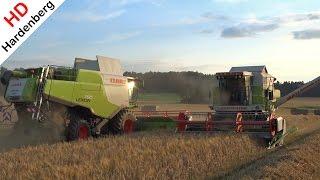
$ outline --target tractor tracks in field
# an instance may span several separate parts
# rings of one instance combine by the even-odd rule
[[[307,144],[309,139],[320,134],[320,128],[308,132],[300,135],[293,139],[285,145],[272,150],[268,150],[265,152],[261,154],[255,159],[247,163],[241,165],[234,168],[230,171],[224,174],[217,177],[213,177],[212,179],[262,179],[268,174],[264,174],[264,170],[263,169],[267,167],[271,167],[275,165],[279,162],[282,161],[286,161],[289,157],[288,153],[289,154],[292,150],[293,151],[299,150],[301,145]]]

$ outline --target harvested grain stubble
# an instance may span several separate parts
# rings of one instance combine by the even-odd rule
[[[300,139],[294,142],[289,145],[279,149],[276,151],[252,163],[237,171],[230,174],[224,179],[239,179],[240,176],[242,180],[243,179],[319,179],[320,175],[320,131],[319,129],[305,135]]]
[[[153,134],[139,133],[128,136],[120,136],[112,137],[96,140],[92,140],[75,143],[63,143],[52,145],[44,145],[13,150],[0,155],[0,176],[8,178],[41,178],[45,179],[64,178],[74,178],[81,179],[83,178],[112,179],[187,179],[202,178],[219,175],[231,170],[234,166],[252,161],[256,155],[264,152],[265,148],[255,141],[250,136],[244,135],[203,135],[191,134],[187,135],[175,134],[164,132],[154,132]]]

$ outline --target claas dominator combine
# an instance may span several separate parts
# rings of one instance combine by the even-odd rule
[[[212,99],[211,112],[161,111],[143,111],[137,116],[149,118],[149,127],[157,125],[159,127],[176,127],[177,132],[204,132],[233,131],[237,133],[248,133],[253,134],[266,140],[269,148],[272,148],[283,143],[283,138],[297,129],[293,127],[287,130],[286,125],[286,120],[281,117],[277,117],[275,114],[276,109],[289,100],[320,84],[320,77],[317,78],[285,96],[281,97],[280,91],[275,88],[275,84],[276,78],[270,75],[265,66],[249,66],[245,67],[234,67],[228,72],[215,73],[214,87],[211,93],[210,99]],[[163,119],[158,118],[162,115]],[[164,124],[166,121],[167,125]]]
[[[192,118],[188,121],[180,121],[179,131],[228,131],[233,130],[238,133],[252,133],[267,140],[270,148],[282,144],[285,136],[295,131],[297,128],[291,128],[287,130],[286,125],[286,120],[281,117],[277,117],[275,114],[276,109],[289,100],[320,84],[320,76],[287,95],[282,98],[280,91],[275,88],[275,84],[276,78],[270,75],[265,66],[249,66],[245,67],[234,67],[228,72],[224,72],[216,73],[215,76],[214,88],[212,92],[212,105],[209,107],[214,111],[208,113],[204,121],[192,121]]]
[[[76,58],[73,68],[60,67],[56,66],[48,66],[40,68],[35,68],[11,71],[6,71],[1,78],[1,82],[7,87],[4,95],[6,100],[14,105],[19,117],[20,121],[27,121],[28,118],[42,122],[47,120],[53,116],[50,113],[56,105],[64,106],[66,110],[66,137],[69,141],[107,134],[120,134],[133,131],[133,126],[136,119],[133,114],[129,112],[129,102],[134,90],[134,79],[132,78],[123,76],[123,72],[119,61],[108,57],[97,56],[97,60],[91,60]]]

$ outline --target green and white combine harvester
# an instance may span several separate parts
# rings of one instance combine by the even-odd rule
[[[123,76],[123,72],[119,61],[108,57],[97,56],[97,60],[89,60],[78,58],[75,59],[74,68],[70,68],[54,66],[13,71],[6,71],[1,80],[6,86],[5,98],[8,102],[13,103],[17,111],[20,121],[24,121],[29,117],[40,122],[45,121],[50,118],[51,107],[58,105],[62,105],[67,108],[66,129],[66,138],[70,141],[87,138],[90,136],[95,136],[107,134],[118,134],[127,133],[133,131],[133,127],[136,120],[134,116],[129,110],[130,98],[134,90],[134,79],[132,78]]]
[[[59,105],[65,107],[67,115],[65,119],[66,135],[67,140],[71,141],[81,139],[85,139],[91,136],[95,137],[102,135],[129,133],[138,130],[143,130],[163,128],[173,128],[178,132],[200,132],[233,131],[239,133],[253,133],[267,139],[270,147],[281,144],[285,136],[294,131],[294,129],[286,130],[286,122],[284,118],[275,116],[275,110],[287,101],[300,94],[320,84],[320,76],[284,97],[280,97],[280,91],[274,88],[275,78],[269,74],[265,66],[234,67],[228,72],[216,73],[214,84],[215,88],[211,92],[212,103],[210,112],[163,111],[150,110],[134,111],[130,108],[130,101],[135,91],[135,79],[123,76],[123,72],[119,61],[108,57],[97,56],[97,60],[91,60],[76,58],[73,68],[50,66],[40,68],[11,71],[6,71],[1,78],[1,82],[6,85],[5,99],[9,102],[14,104],[21,122],[28,117],[41,122],[51,118],[50,112],[54,111],[52,107]]]

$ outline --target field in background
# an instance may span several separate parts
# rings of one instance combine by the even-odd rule
[[[150,103],[165,104],[173,104],[180,103],[182,99],[181,98],[180,96],[174,93],[140,93],[138,97],[138,102],[141,103],[146,104]]]
[[[81,142],[69,143],[59,143],[52,145],[39,145],[35,147],[27,147],[8,151],[0,154],[0,176],[17,179],[34,178],[52,179],[63,178],[90,178],[95,177],[103,179],[189,179],[230,177],[231,179],[246,178],[305,178],[310,173],[316,175],[320,170],[320,146],[319,142],[320,132],[320,116],[310,115],[290,115],[290,109],[296,107],[315,106],[319,105],[320,98],[296,98],[289,102],[279,109],[278,114],[286,118],[290,127],[295,126],[299,128],[298,132],[288,137],[285,146],[274,150],[266,150],[262,142],[248,135],[231,133],[225,134],[176,134],[172,132],[161,131],[149,133],[143,132],[125,136],[109,137]],[[166,104],[150,101],[147,103],[158,105],[161,110],[184,109],[191,111],[208,111],[208,105],[172,104]]]
[[[182,98],[178,95],[173,93],[157,93],[159,94],[151,93],[142,93],[144,94],[139,94],[139,98],[137,103],[139,107],[147,105],[153,105],[157,106],[159,111],[190,111],[205,112],[210,111],[209,106],[208,104],[184,104],[180,103]]]
[[[282,106],[281,107],[282,110],[287,110],[293,108],[315,108],[319,107],[320,109],[320,98],[313,98],[305,97],[307,98],[297,97],[299,98],[294,98],[294,99],[288,102]]]

